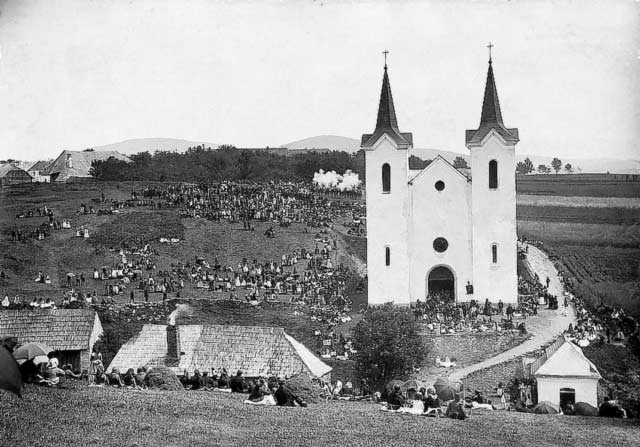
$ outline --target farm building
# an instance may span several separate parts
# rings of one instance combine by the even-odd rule
[[[31,183],[33,180],[32,176],[26,171],[22,169],[11,164],[0,164],[0,186],[5,186],[18,184],[25,183]]]
[[[33,178],[35,182],[49,182],[50,180],[49,169],[52,163],[51,161],[38,161],[26,170]]]
[[[48,173],[52,182],[64,182],[73,181],[74,179],[91,178],[90,170],[92,162],[98,160],[102,161],[113,157],[118,160],[127,161],[131,161],[128,157],[116,151],[95,151],[91,150],[77,151],[70,151],[64,150],[51,164]]]
[[[74,370],[88,369],[92,350],[95,343],[104,331],[99,318],[95,310],[83,309],[30,310],[6,310],[0,311],[0,338],[9,337],[15,337],[20,344],[32,342],[41,343],[54,350],[54,354],[59,360],[61,364],[71,364]]]
[[[192,373],[196,370],[209,371],[213,368],[218,371],[225,367],[230,374],[240,370],[245,377],[275,376],[288,377],[301,373],[329,380],[332,368],[325,364],[308,349],[285,332],[283,328],[244,326],[214,325],[149,325],[144,325],[140,333],[122,346],[109,366],[108,371],[117,368],[122,371],[143,366],[149,367],[163,365],[172,368],[177,374]]]
[[[598,382],[601,377],[596,366],[586,358],[580,347],[567,340],[562,336],[551,346],[546,351],[544,355],[530,366],[530,372],[537,380],[538,401],[549,401],[562,407],[568,403],[585,402],[598,407]]]

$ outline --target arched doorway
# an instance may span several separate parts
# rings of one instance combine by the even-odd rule
[[[438,295],[440,299],[448,299],[455,300],[455,278],[451,269],[445,266],[439,266],[432,269],[427,276],[427,284],[426,291],[427,295]]]

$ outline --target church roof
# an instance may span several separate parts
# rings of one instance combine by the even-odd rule
[[[514,144],[519,141],[519,133],[517,128],[507,128],[504,124],[502,117],[492,66],[492,62],[490,59],[488,69],[483,103],[480,122],[478,129],[466,131],[466,146],[481,144],[482,140],[493,130],[497,132],[507,143]]]
[[[382,87],[381,92],[376,127],[373,134],[362,134],[361,147],[365,148],[371,147],[385,134],[395,142],[398,147],[405,148],[412,146],[412,133],[401,133],[398,126],[392,94],[386,65],[385,63]]]
[[[437,155],[435,159],[431,163],[421,170],[408,181],[409,184],[412,184],[426,172],[431,169],[435,169],[433,167],[440,163],[448,167],[455,172],[461,176],[464,180],[469,181],[470,179],[460,170],[454,167],[450,162],[440,155]]]

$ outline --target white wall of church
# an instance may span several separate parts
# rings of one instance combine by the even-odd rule
[[[409,265],[407,251],[409,237],[407,225],[409,210],[407,175],[408,164],[406,149],[397,150],[397,146],[385,135],[371,148],[366,151],[367,241],[368,303],[374,305],[392,301],[396,303],[409,303]],[[389,193],[384,193],[382,183],[382,167],[386,162],[390,165],[390,175],[391,187]],[[390,265],[386,265],[385,247],[390,248]]]
[[[470,147],[471,155],[472,181],[473,271],[474,281],[474,298],[483,302],[486,298],[493,302],[499,301],[517,303],[517,249],[516,216],[515,161],[515,147],[504,142],[495,132],[491,130],[481,147]],[[498,188],[489,189],[489,163],[492,159],[498,162]],[[493,263],[491,246],[497,244],[497,263]]]
[[[471,183],[444,160],[438,158],[410,183],[411,217],[410,231],[411,241],[409,248],[411,269],[410,284],[410,294],[412,303],[419,299],[424,302],[427,292],[427,276],[432,269],[438,266],[445,266],[452,270],[455,280],[455,292],[457,301],[466,301],[473,298],[465,293],[467,281],[473,282],[471,227]],[[444,237],[448,242],[448,249],[442,253],[437,253],[432,244],[437,237]],[[444,181],[444,190],[438,191],[435,186],[436,181]]]

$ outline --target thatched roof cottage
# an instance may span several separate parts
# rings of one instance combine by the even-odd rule
[[[32,342],[41,343],[46,345],[54,350],[54,354],[59,360],[61,364],[71,364],[74,370],[88,369],[93,346],[103,332],[103,328],[96,312],[92,309],[58,309],[54,310],[42,309],[30,309],[26,310],[0,310],[0,338],[9,337],[15,337],[20,344]]]
[[[331,368],[314,355],[310,350],[286,333],[283,328],[246,326],[210,325],[157,325],[150,324],[144,325],[139,334],[123,345],[109,366],[108,371],[117,368],[121,371],[142,366],[149,367],[163,365],[170,367],[178,374],[182,374],[186,371],[193,374],[194,370],[209,371],[214,367],[217,372],[224,368],[232,375],[240,369],[245,377],[275,376],[288,377],[301,373],[319,378],[330,379]]]

